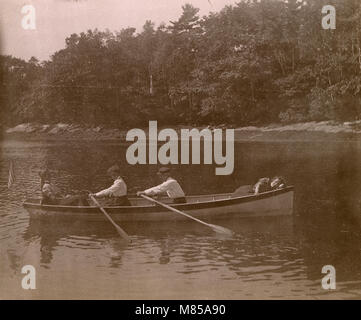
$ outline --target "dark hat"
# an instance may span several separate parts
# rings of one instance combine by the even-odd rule
[[[166,167],[161,167],[160,169],[159,167],[158,173],[162,174],[170,172],[170,168]]]
[[[106,171],[109,173],[120,173],[120,169],[119,166],[115,165],[111,167]]]

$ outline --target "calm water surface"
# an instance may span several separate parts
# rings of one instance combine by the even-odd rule
[[[213,166],[174,166],[175,174],[188,194],[231,192],[241,185],[251,183],[263,176],[283,175],[295,188],[294,217],[284,217],[224,220],[216,223],[234,230],[235,234],[233,238],[222,238],[203,226],[194,222],[134,223],[121,224],[134,241],[126,246],[109,223],[41,222],[30,221],[28,214],[21,206],[21,201],[34,195],[40,196],[38,171],[46,165],[53,170],[53,181],[65,194],[86,189],[96,191],[111,184],[105,173],[108,167],[116,162],[122,167],[130,194],[159,182],[155,176],[157,166],[129,166],[125,159],[126,145],[107,142],[30,142],[5,140],[0,143],[0,298],[79,298],[204,299],[237,299],[272,298],[300,299],[361,298],[361,214],[359,204],[361,192],[361,144],[348,142],[238,143],[235,147],[235,170],[232,176],[215,176]],[[337,290],[326,291],[321,288],[322,270],[323,265],[333,265],[336,269]],[[23,290],[21,268],[29,263],[37,270],[37,290]],[[7,189],[9,159],[14,161],[16,181],[11,190]]]

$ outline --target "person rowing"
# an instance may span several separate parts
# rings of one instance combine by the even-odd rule
[[[107,170],[108,175],[114,180],[113,185],[108,188],[100,191],[94,194],[93,193],[89,194],[97,198],[104,198],[105,205],[116,206],[131,206],[131,205],[127,197],[127,186],[126,184],[120,175],[120,169],[116,164]]]
[[[185,194],[180,185],[172,176],[171,178],[170,169],[167,167],[163,167],[158,170],[157,174],[160,179],[162,183],[154,187],[141,191],[137,192],[137,196],[143,195],[150,196],[156,196],[165,194],[172,200],[174,204],[186,203]]]

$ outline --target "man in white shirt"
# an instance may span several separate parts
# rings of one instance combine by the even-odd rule
[[[153,196],[165,194],[174,201],[172,202],[176,204],[182,203],[186,203],[185,194],[179,184],[175,179],[170,176],[170,169],[166,167],[163,167],[159,169],[157,174],[163,182],[159,185],[156,186],[137,193],[138,197],[142,194],[149,196]]]
[[[127,197],[127,186],[124,181],[120,176],[120,171],[119,167],[115,165],[108,169],[107,173],[115,182],[108,188],[100,191],[94,194],[90,194],[95,197],[104,198],[106,199],[105,203],[106,205],[121,206],[129,206],[131,205]]]

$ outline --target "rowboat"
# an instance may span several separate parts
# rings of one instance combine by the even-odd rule
[[[290,215],[293,213],[293,186],[288,186],[284,188],[261,193],[256,195],[249,193],[250,186],[243,186],[233,193],[216,194],[206,195],[195,195],[186,197],[187,202],[183,204],[171,204],[171,206],[187,213],[199,219],[213,220],[218,219],[227,218],[231,216],[240,217],[252,217],[267,216]],[[181,220],[188,219],[180,215],[171,212],[165,208],[158,205],[153,204],[142,198],[133,197],[135,198],[129,198],[131,206],[121,206],[103,207],[110,214],[114,221],[120,222],[131,221],[158,221]],[[50,205],[40,205],[40,199],[28,199],[23,203],[23,207],[29,212],[30,219],[44,219],[48,218],[55,219],[70,219],[92,221],[105,221],[105,217],[97,206],[72,206]],[[169,199],[164,199],[160,198],[159,201],[169,204]]]

